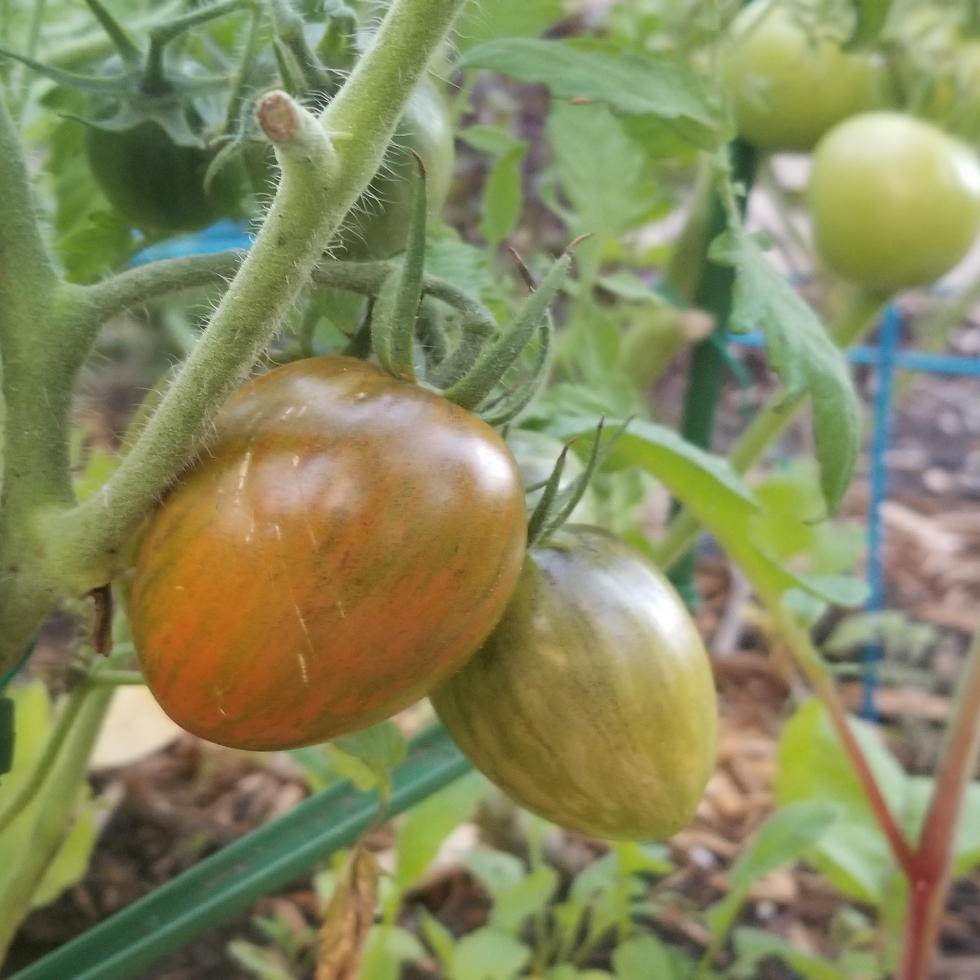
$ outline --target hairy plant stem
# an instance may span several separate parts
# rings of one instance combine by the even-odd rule
[[[304,286],[341,221],[376,172],[400,116],[435,47],[443,40],[464,0],[394,0],[369,48],[340,92],[318,120],[282,93],[270,93],[259,102],[258,121],[276,148],[283,177],[271,209],[251,249],[201,339],[121,466],[96,496],[76,506],[69,481],[67,449],[68,413],[75,377],[106,312],[172,289],[174,266],[137,269],[91,288],[68,286],[59,281],[46,254],[35,218],[22,154],[8,112],[0,107],[0,185],[4,190],[0,214],[0,358],[4,365],[6,464],[0,530],[0,677],[16,665],[47,610],[63,595],[81,596],[108,582],[118,569],[119,555],[127,539],[198,448],[210,420],[230,392],[248,374]],[[233,273],[238,258],[229,258],[223,272],[211,265],[205,282]],[[209,268],[192,262],[189,270]]]
[[[0,891],[0,962],[2,962],[21,922],[30,909],[31,899],[71,825],[72,818],[87,771],[87,762],[114,692],[112,687],[85,688],[83,700],[37,801],[37,806],[32,833],[15,866],[6,872]]]
[[[974,636],[950,721],[930,803],[918,842],[915,873],[910,876],[902,955],[897,980],[928,980],[951,877],[957,827],[962,814],[963,802],[980,754],[980,628]]]
[[[781,436],[796,417],[805,401],[805,396],[790,396],[782,387],[771,396],[733,446],[728,456],[729,463],[740,474],[745,474]],[[857,342],[875,322],[889,298],[873,294],[862,293],[857,296],[830,330],[831,336],[839,347],[846,348]],[[661,569],[668,570],[687,553],[703,526],[690,511],[686,509],[677,513],[653,549],[654,559]]]
[[[56,328],[56,312],[63,299],[61,287],[43,242],[36,218],[24,157],[5,99],[0,91],[0,185],[3,189],[0,213],[0,360],[3,364],[4,434],[4,476],[0,510],[0,679],[17,663],[39,622],[57,595],[57,585],[40,570],[44,549],[35,516],[45,508],[69,506],[73,502],[68,465],[68,411],[72,392],[62,384],[58,366],[65,353],[65,341]]]

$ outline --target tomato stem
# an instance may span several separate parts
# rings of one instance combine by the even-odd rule
[[[282,173],[278,193],[252,247],[202,337],[119,469],[94,497],[66,513],[51,514],[45,524],[49,560],[67,587],[83,594],[113,577],[124,541],[196,449],[210,419],[255,362],[305,285],[340,223],[380,166],[387,143],[433,51],[448,31],[463,0],[397,0],[389,8],[373,42],[338,95],[318,120],[282,92],[269,93],[257,105],[257,120],[274,144]]]

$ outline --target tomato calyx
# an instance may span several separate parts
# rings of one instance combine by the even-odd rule
[[[550,543],[552,536],[558,532],[570,518],[584,496],[594,475],[606,460],[632,420],[628,419],[603,440],[606,419],[602,418],[597,426],[589,455],[582,472],[566,486],[561,486],[569,451],[577,440],[573,439],[566,443],[558,457],[548,479],[525,487],[525,493],[529,494],[539,489],[543,492],[528,520],[528,548]]]
[[[84,115],[66,114],[87,126],[85,144],[90,170],[110,203],[138,229],[156,231],[194,231],[220,218],[240,214],[241,183],[238,174],[228,173],[212,188],[208,169],[216,154],[215,131],[224,125],[224,119],[210,124],[206,98],[229,89],[229,77],[197,75],[189,64],[177,69],[165,65],[166,47],[190,29],[243,8],[245,0],[220,0],[157,24],[150,31],[147,45],[138,45],[99,0],[85,0],[111,41],[122,67],[112,74],[87,75],[61,70],[4,48],[1,52],[66,88],[75,89],[90,97]]]
[[[124,28],[98,0],[85,0],[114,44],[122,63],[122,70],[112,75],[89,76],[66,71],[48,66],[15,52],[3,49],[2,54],[17,60],[62,86],[76,89],[94,97],[93,117],[75,117],[88,126],[110,132],[125,132],[149,122],[161,128],[176,146],[205,149],[207,144],[203,131],[203,117],[193,100],[226,89],[228,82],[225,77],[204,78],[167,71],[164,66],[165,47],[192,27],[235,11],[241,7],[239,0],[221,0],[185,15],[179,15],[152,28],[147,47],[143,49],[132,40]]]
[[[518,261],[532,291],[516,313],[509,330],[501,332],[492,313],[479,300],[448,283],[426,276],[424,266],[427,217],[426,169],[420,158],[416,158],[417,172],[411,229],[405,255],[389,262],[353,263],[326,259],[313,274],[313,282],[371,296],[367,316],[345,352],[349,356],[367,357],[371,352],[388,373],[404,381],[422,384],[463,408],[473,412],[493,427],[504,426],[518,416],[533,399],[549,371],[554,327],[549,307],[570,272],[573,251],[582,239],[575,239],[537,285]],[[436,299],[459,313],[460,323],[454,345],[442,327]],[[535,356],[529,365],[525,355],[533,350]]]

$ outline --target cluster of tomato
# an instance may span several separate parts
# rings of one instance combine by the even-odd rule
[[[973,149],[929,119],[947,120],[964,94],[954,91],[952,75],[933,80],[918,98],[912,66],[903,69],[874,51],[849,49],[844,35],[815,5],[753,0],[735,19],[724,55],[725,79],[733,98],[738,134],[764,151],[813,151],[808,201],[817,247],[830,268],[871,291],[883,293],[930,284],[950,270],[973,244],[980,226],[980,165]],[[980,76],[973,70],[970,80],[975,91],[964,93],[975,103],[980,95]],[[910,101],[917,102],[921,118],[895,108]]]
[[[717,708],[710,669],[696,628],[664,577],[629,546],[598,528],[573,523],[529,550],[524,481],[514,454],[525,435],[508,444],[484,422],[431,390],[402,381],[365,361],[326,356],[289,364],[245,385],[219,414],[209,446],[154,516],[142,544],[132,595],[133,634],[147,682],[168,713],[184,727],[212,741],[245,749],[273,750],[315,743],[371,725],[429,694],[439,716],[471,760],[520,803],[565,826],[606,837],[647,839],[668,835],[689,821],[713,767]],[[736,20],[724,59],[741,136],[767,150],[814,150],[809,197],[818,247],[830,266],[868,289],[884,293],[933,281],[963,256],[980,225],[980,169],[972,150],[930,123],[890,109],[889,75],[873,54],[846,50],[838,38],[810,35],[773,0],[755,0]],[[402,153],[371,197],[388,203],[379,213],[355,212],[341,237],[348,255],[383,258],[405,245],[412,207],[407,136],[436,180],[433,204],[441,204],[451,170],[451,130],[427,82],[412,103],[392,152]]]
[[[382,720],[428,694],[450,732],[476,764],[519,802],[561,824],[605,837],[650,839],[670,834],[689,821],[713,766],[716,706],[710,669],[695,627],[664,577],[624,543],[597,528],[572,524],[528,554],[524,480],[510,448],[490,426],[433,391],[395,379],[369,362],[322,356],[278,368],[241,388],[220,413],[208,449],[153,518],[140,552],[131,603],[133,634],[147,683],[167,712],[186,729],[221,744],[264,751],[317,743]]]

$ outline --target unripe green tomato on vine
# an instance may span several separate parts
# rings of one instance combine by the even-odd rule
[[[568,524],[548,545],[534,549],[525,561],[520,581],[503,617],[479,651],[430,697],[440,719],[472,762],[518,804],[565,828],[608,839],[655,840],[682,830],[692,818],[714,767],[717,732],[717,704],[712,672],[700,636],[680,598],[662,574],[625,542],[597,528]]]
[[[215,743],[249,750],[277,750],[322,742],[380,721],[424,696],[470,657],[501,617],[520,573],[526,545],[525,493],[513,457],[498,434],[477,417],[430,390],[395,379],[370,363],[343,357],[319,357],[279,367],[242,387],[218,414],[206,451],[183,476],[151,520],[142,541],[130,598],[133,640],[148,686],[169,716],[187,730]]]
[[[889,81],[883,61],[871,54],[845,52],[836,38],[812,32],[795,20],[792,10],[778,0],[754,0],[736,16],[722,54],[725,83],[733,98],[738,135],[764,151],[808,151],[832,125],[849,116],[890,103]]]
[[[816,147],[807,195],[817,248],[830,268],[867,289],[883,293],[930,284],[952,269],[964,256],[980,231],[980,163],[971,148],[929,123],[895,112],[859,114],[832,129]]]
[[[208,189],[204,188],[204,178],[214,154],[202,147],[178,145],[155,121],[145,121],[130,129],[117,131],[87,125],[84,137],[85,152],[93,176],[108,200],[133,226],[145,231],[197,231],[222,218],[241,215],[246,177],[238,161],[230,161],[215,176]]]

